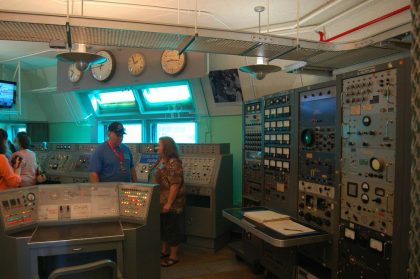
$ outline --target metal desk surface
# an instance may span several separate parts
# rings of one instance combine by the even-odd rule
[[[244,214],[245,212],[254,211],[269,210],[268,208],[262,207],[251,207],[249,208],[239,208],[227,209],[223,210],[223,216],[227,219],[249,232],[273,246],[278,247],[289,247],[298,246],[317,243],[324,242],[330,240],[328,233],[317,230],[313,227],[303,223],[293,218],[289,218],[293,221],[313,229],[316,231],[314,232],[291,236],[286,236],[263,225],[259,223],[251,221],[252,220],[245,219]]]
[[[50,246],[52,244],[68,244],[93,243],[107,241],[118,241],[124,239],[124,234],[120,222],[103,222],[99,223],[90,223],[66,225],[44,226],[38,226],[28,244],[29,244],[31,248],[46,246]]]

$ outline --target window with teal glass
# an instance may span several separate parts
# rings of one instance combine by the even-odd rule
[[[140,124],[123,124],[126,134],[124,135],[123,142],[126,143],[142,143],[142,125]]]
[[[157,142],[160,137],[167,136],[172,137],[176,143],[196,143],[197,134],[197,130],[196,123],[192,122],[184,122],[182,123],[179,122],[175,123],[156,123],[156,137],[155,141]]]
[[[125,133],[123,139],[123,143],[142,143],[142,124],[140,123],[124,123],[123,121],[124,130],[125,128]],[[111,123],[103,123],[101,127],[103,127],[102,128],[98,130],[98,142],[102,142],[107,140],[108,138],[108,125]]]
[[[194,110],[193,104],[193,100],[190,86],[188,82],[174,82],[172,83],[168,83],[157,85],[150,86],[141,88],[140,93],[141,91],[140,98],[143,104],[144,112],[154,113],[159,112],[190,112]]]
[[[126,90],[122,91],[118,91],[95,93],[90,95],[91,102],[93,107],[97,112],[102,113],[119,111],[122,112],[126,111],[130,111],[137,108],[137,103],[134,94],[132,90]]]
[[[143,95],[146,101],[150,104],[159,104],[157,105],[184,102],[191,102],[191,95],[190,90],[188,85],[184,84],[184,85],[167,86],[161,87],[154,87],[143,89]]]

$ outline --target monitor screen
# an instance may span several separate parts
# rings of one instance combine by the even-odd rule
[[[16,88],[17,86],[15,82],[8,81],[4,81],[0,80],[0,108],[9,108],[13,107],[14,104],[16,99]]]

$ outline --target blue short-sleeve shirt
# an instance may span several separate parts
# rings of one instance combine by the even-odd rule
[[[122,144],[118,147],[115,147],[116,155],[108,144],[106,141],[97,147],[90,160],[89,168],[89,172],[95,172],[98,174],[100,182],[131,182],[131,170],[134,166],[133,158],[130,149],[126,145]],[[122,168],[120,164],[120,159],[118,155],[122,149],[123,155]]]

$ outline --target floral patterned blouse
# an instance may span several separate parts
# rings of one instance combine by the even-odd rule
[[[172,158],[167,161],[161,159],[152,169],[149,176],[149,182],[155,184],[160,184],[160,202],[161,210],[166,203],[168,199],[170,188],[172,186],[179,185],[179,190],[170,210],[170,212],[175,213],[181,213],[185,207],[186,202],[184,181],[182,163],[178,158]]]

